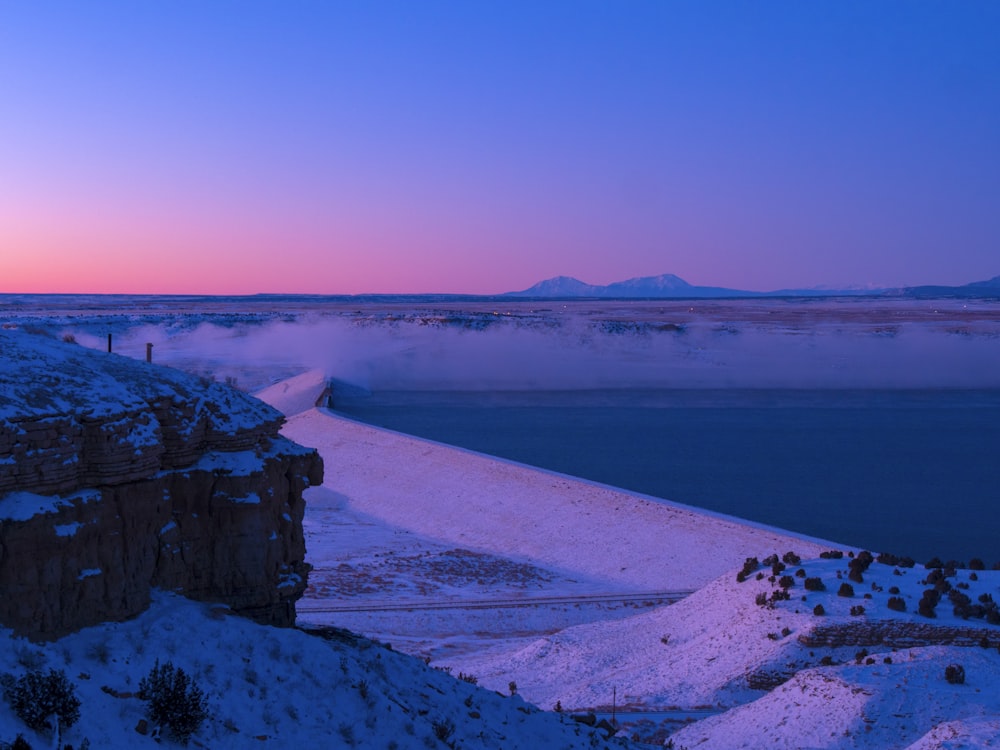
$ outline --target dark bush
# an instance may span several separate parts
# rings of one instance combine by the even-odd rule
[[[931,569],[944,567],[944,563],[937,557],[933,557],[928,561],[924,565],[925,569]]]
[[[855,660],[858,665],[869,655],[869,651],[864,648],[855,653]]]
[[[800,557],[792,551],[787,551],[782,557],[782,561],[788,565],[799,565],[801,561]]]
[[[839,559],[843,558],[844,554],[841,550],[832,550],[819,553],[819,557],[825,559]]]
[[[816,616],[821,616],[825,615],[825,610],[822,604],[816,604],[813,610],[813,614]]]
[[[826,588],[820,577],[809,577],[804,580],[803,584],[805,589],[811,591],[824,591]]]
[[[791,588],[794,584],[794,577],[787,575],[783,575],[779,580],[779,584],[782,588],[786,589]]]
[[[968,566],[970,570],[979,571],[985,570],[985,564],[982,559],[978,558],[972,558],[969,562]]]
[[[829,655],[825,655],[820,659],[820,664],[825,666],[829,666],[833,665],[833,658]]]
[[[770,567],[781,561],[776,553],[765,558],[761,563],[766,567]]]
[[[755,598],[755,603],[760,606],[766,606],[768,603],[768,598],[766,592],[758,592]]]
[[[848,583],[844,582],[840,585],[837,594],[842,597],[854,597],[854,590],[852,585]]]
[[[12,744],[10,743],[0,741],[0,750],[32,750],[32,746],[25,739],[22,734],[18,734]]]
[[[945,679],[950,684],[964,684],[965,680],[965,669],[960,665],[952,664],[945,667]]]
[[[925,617],[932,618],[936,617],[935,608],[940,599],[940,594],[934,589],[928,589],[923,592],[922,597],[918,605],[918,612]]]
[[[191,681],[183,669],[175,668],[170,661],[161,666],[157,660],[149,674],[139,682],[138,698],[147,702],[147,714],[152,722],[165,728],[172,737],[185,744],[199,728],[208,715],[207,704],[202,690]]]
[[[80,717],[79,707],[81,703],[75,694],[75,688],[69,681],[64,672],[51,669],[45,674],[38,670],[32,670],[16,680],[4,680],[4,696],[17,716],[30,728],[37,731],[44,727],[47,719],[52,715],[56,715],[62,727],[71,727]]]
[[[760,563],[756,557],[747,557],[741,570],[737,575],[737,581],[742,583],[759,567]]]
[[[456,728],[454,722],[446,718],[438,721],[434,721],[432,725],[433,731],[436,738],[444,743],[447,743],[454,733]]]
[[[896,586],[893,586],[889,588],[889,593],[892,595],[897,595],[900,593],[900,589]]]
[[[860,605],[855,605],[850,607],[850,615],[855,616],[860,616],[864,615],[865,611],[864,607]]]
[[[889,609],[900,612],[906,612],[906,607],[905,601],[902,597],[896,596],[891,596],[888,601],[887,605]]]
[[[807,574],[806,575],[806,571],[802,568],[798,568],[795,572],[794,576],[801,578],[805,578]]]
[[[791,595],[787,590],[783,589],[777,589],[772,591],[770,599],[772,603],[780,601],[787,601],[791,599]]]

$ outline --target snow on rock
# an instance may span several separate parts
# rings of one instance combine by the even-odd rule
[[[328,380],[324,372],[320,370],[311,370],[300,375],[281,381],[255,393],[255,397],[272,406],[286,416],[292,416],[316,407],[328,393]]]
[[[47,494],[77,491],[80,487],[124,483],[147,477],[161,469],[185,465],[207,450],[238,450],[252,448],[278,431],[283,417],[277,411],[258,400],[227,387],[174,370],[65,343],[40,335],[0,329],[0,439],[0,454],[9,460],[0,463],[0,494],[18,490]]]
[[[281,414],[249,396],[187,374],[23,332],[0,330],[0,455],[9,460],[0,461],[0,591],[0,622],[32,637],[51,638],[96,622],[133,617],[148,605],[151,587],[162,586],[201,599],[223,601],[242,613],[270,623],[289,625],[294,622],[294,604],[307,586],[303,524],[305,487],[322,482],[322,463],[316,453],[280,436]]]

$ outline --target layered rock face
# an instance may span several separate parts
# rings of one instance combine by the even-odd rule
[[[0,623],[30,637],[51,638],[94,623],[131,617],[147,607],[153,587],[181,592],[193,598],[221,602],[259,621],[279,625],[294,624],[294,603],[305,589],[308,570],[302,527],[305,488],[322,482],[322,462],[317,453],[278,436],[283,417],[269,406],[235,390],[173,370],[20,332],[0,330]]]

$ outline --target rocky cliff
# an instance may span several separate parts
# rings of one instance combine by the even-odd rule
[[[181,372],[18,331],[0,330],[0,623],[30,637],[51,638],[94,623],[131,617],[147,607],[152,587],[178,591],[192,598],[222,602],[259,621],[285,626],[294,623],[294,603],[304,591],[308,569],[302,528],[304,488],[322,482],[322,463],[317,453],[278,436],[283,417],[269,406],[235,390]]]

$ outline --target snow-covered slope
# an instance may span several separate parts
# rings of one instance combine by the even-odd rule
[[[210,717],[190,741],[192,746],[206,748],[405,748],[459,747],[509,749],[613,747],[603,734],[557,714],[541,712],[519,698],[482,689],[387,648],[342,632],[331,634],[332,640],[294,630],[269,628],[232,615],[224,606],[194,603],[173,595],[159,594],[150,609],[133,621],[89,628],[50,644],[32,644],[0,630],[0,672],[18,677],[31,669],[64,671],[81,702],[79,722],[64,732],[62,742],[79,748],[86,739],[92,748],[151,748],[174,744],[136,731],[146,706],[136,695],[139,683],[157,661],[183,669],[206,694]],[[0,700],[0,742],[10,742],[21,733],[35,749],[52,745],[51,732],[33,733],[15,715],[6,702]]]

